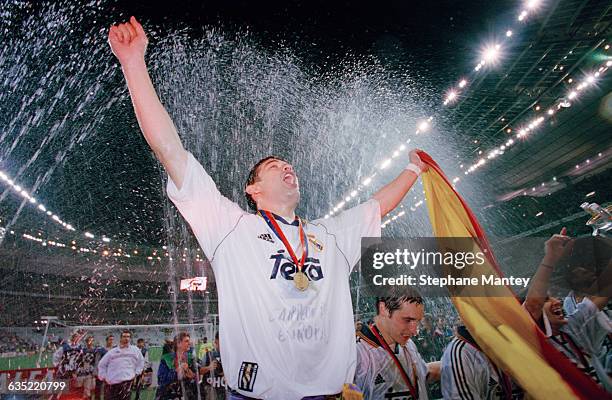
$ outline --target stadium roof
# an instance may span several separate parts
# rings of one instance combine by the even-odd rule
[[[249,4],[237,12],[228,11],[237,4],[182,5],[166,16],[146,3],[86,5],[13,3],[0,18],[2,31],[10,40],[1,45],[0,144],[0,214],[1,268],[12,271],[0,278],[0,289],[7,308],[24,302],[24,272],[84,279],[83,289],[92,287],[90,270],[103,271],[115,280],[148,281],[145,293],[164,286],[164,264],[174,253],[179,277],[207,270],[206,262],[164,196],[164,176],[139,133],[122,77],[104,40],[106,26],[132,13],[140,15],[151,33],[152,74],[189,147],[218,182],[222,193],[244,205],[240,190],[249,167],[261,154],[278,151],[294,159],[303,178],[303,213],[313,218],[329,212],[366,178],[408,136],[435,156],[438,149],[442,166],[473,203],[491,232],[508,235],[555,230],[560,219],[577,214],[580,201],[609,202],[612,148],[612,49],[612,5],[604,0],[551,0],[539,2],[474,2],[413,5],[347,6],[312,3],[263,4],[256,12]],[[214,66],[240,65],[241,71],[222,77],[235,91],[207,87],[209,75],[193,80],[174,79],[187,67],[207,72],[206,59]],[[171,62],[196,53],[201,66],[170,66]],[[210,104],[190,104],[191,89],[210,95]],[[431,115],[431,137],[413,135],[422,122]],[[372,121],[362,121],[352,107],[374,109]],[[409,82],[412,100],[403,102],[404,89],[393,90],[397,82]],[[259,109],[244,92],[251,87],[264,101]],[[77,311],[84,307],[86,294],[73,293]],[[201,24],[216,24],[224,27],[202,35]],[[360,91],[382,96],[380,112],[369,94],[361,96]],[[389,131],[406,128],[401,134],[385,134],[385,119],[391,118]],[[210,137],[192,133],[203,126],[215,133]],[[580,218],[574,217],[576,232],[587,233]],[[324,104],[311,112],[309,100]],[[245,25],[251,26],[247,39],[241,38]],[[148,272],[128,274],[148,264]],[[108,297],[97,289],[91,292],[99,299]],[[163,312],[150,322],[166,322]],[[182,49],[190,41],[198,44],[195,49]],[[66,289],[51,287],[57,297]],[[245,69],[251,65],[266,77]],[[284,110],[300,107],[299,115]],[[257,82],[240,82],[251,75]],[[77,267],[82,263],[94,265],[89,269]],[[329,130],[340,125],[344,133]],[[388,112],[387,104],[401,111]],[[333,122],[316,124],[316,118]],[[268,124],[278,131],[271,135]]]

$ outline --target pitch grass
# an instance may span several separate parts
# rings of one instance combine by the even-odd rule
[[[9,370],[36,368],[36,363],[38,359],[38,355],[26,356],[20,356],[5,358],[0,358],[0,371]],[[160,347],[151,347],[149,350],[149,360],[152,362],[160,361],[162,348]],[[41,362],[41,367],[52,367],[52,353],[44,353]]]

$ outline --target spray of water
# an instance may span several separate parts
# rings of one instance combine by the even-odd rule
[[[63,2],[43,4],[35,11],[30,3],[15,3],[1,12],[1,34],[11,38],[0,45],[0,126],[0,167],[28,186],[35,196],[61,192],[68,177],[63,171],[84,169],[105,162],[103,182],[81,182],[84,191],[71,205],[87,224],[74,224],[82,232],[104,219],[121,221],[122,231],[107,232],[125,247],[152,245],[135,240],[153,236],[167,246],[168,257],[149,262],[142,258],[101,259],[98,255],[61,255],[73,261],[62,268],[46,271],[50,304],[68,290],[60,318],[95,324],[133,321],[211,323],[216,294],[181,295],[176,287],[179,277],[208,276],[214,292],[214,278],[208,263],[194,260],[198,247],[186,225],[164,196],[165,174],[158,175],[137,129],[121,73],[105,41],[110,20],[108,3],[94,2],[76,7]],[[371,188],[365,188],[352,204],[366,200],[376,188],[392,179],[408,163],[406,150],[385,171],[379,171],[379,164],[401,144],[425,149],[444,166],[455,164],[457,147],[442,120],[420,135],[413,134],[420,121],[434,114],[432,104],[439,99],[408,70],[389,69],[374,57],[350,55],[333,65],[305,63],[285,45],[270,51],[258,43],[262,39],[241,30],[207,28],[200,32],[186,30],[156,34],[160,28],[147,26],[152,38],[148,60],[154,83],[186,146],[213,177],[224,195],[246,207],[242,190],[248,171],[257,160],[273,153],[292,161],[304,189],[298,213],[308,218],[322,217],[365,178],[378,171]],[[3,229],[21,227],[49,230],[69,241],[69,235],[43,220],[23,202],[4,190],[0,196]],[[409,207],[424,197],[418,184],[403,203],[408,215],[385,230],[385,235],[409,237],[431,233],[424,206],[410,212]],[[112,287],[130,279],[133,284],[122,296],[123,303],[110,301],[108,296],[118,296]],[[99,195],[121,206],[100,208]],[[130,136],[118,150],[102,147]],[[355,295],[359,299],[359,275],[352,279]],[[355,305],[358,312],[368,307],[366,298]],[[15,278],[14,288],[26,287]],[[54,257],[53,252],[44,252],[42,258]],[[155,179],[140,178],[147,173]]]

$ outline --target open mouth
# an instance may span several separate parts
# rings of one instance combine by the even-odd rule
[[[564,318],[565,316],[564,310],[559,306],[555,307],[552,307],[551,309],[551,313],[556,316],[560,318]]]
[[[283,177],[283,181],[286,183],[291,185],[295,185],[296,183],[296,178],[294,174],[290,173],[286,173]]]

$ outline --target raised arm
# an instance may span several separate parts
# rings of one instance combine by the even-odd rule
[[[566,228],[563,228],[560,233],[552,236],[545,244],[545,255],[538,267],[537,271],[531,281],[525,301],[524,306],[530,313],[535,320],[539,320],[542,314],[542,308],[546,300],[551,276],[556,265],[561,258],[571,250],[571,238],[566,235]]]
[[[417,153],[417,150],[412,150],[409,155],[410,159],[410,165],[391,182],[382,188],[371,197],[375,199],[380,203],[381,218],[394,209],[402,200],[406,194],[411,188],[419,177],[420,173],[426,171],[428,167],[427,164],[423,163]],[[409,167],[412,165],[417,168]]]
[[[187,162],[187,153],[182,144],[172,121],[159,99],[151,81],[144,58],[148,41],[142,25],[132,16],[129,22],[110,27],[108,39],[111,48],[121,65],[129,90],[137,120],[147,142],[155,154],[179,189],[182,185]]]

